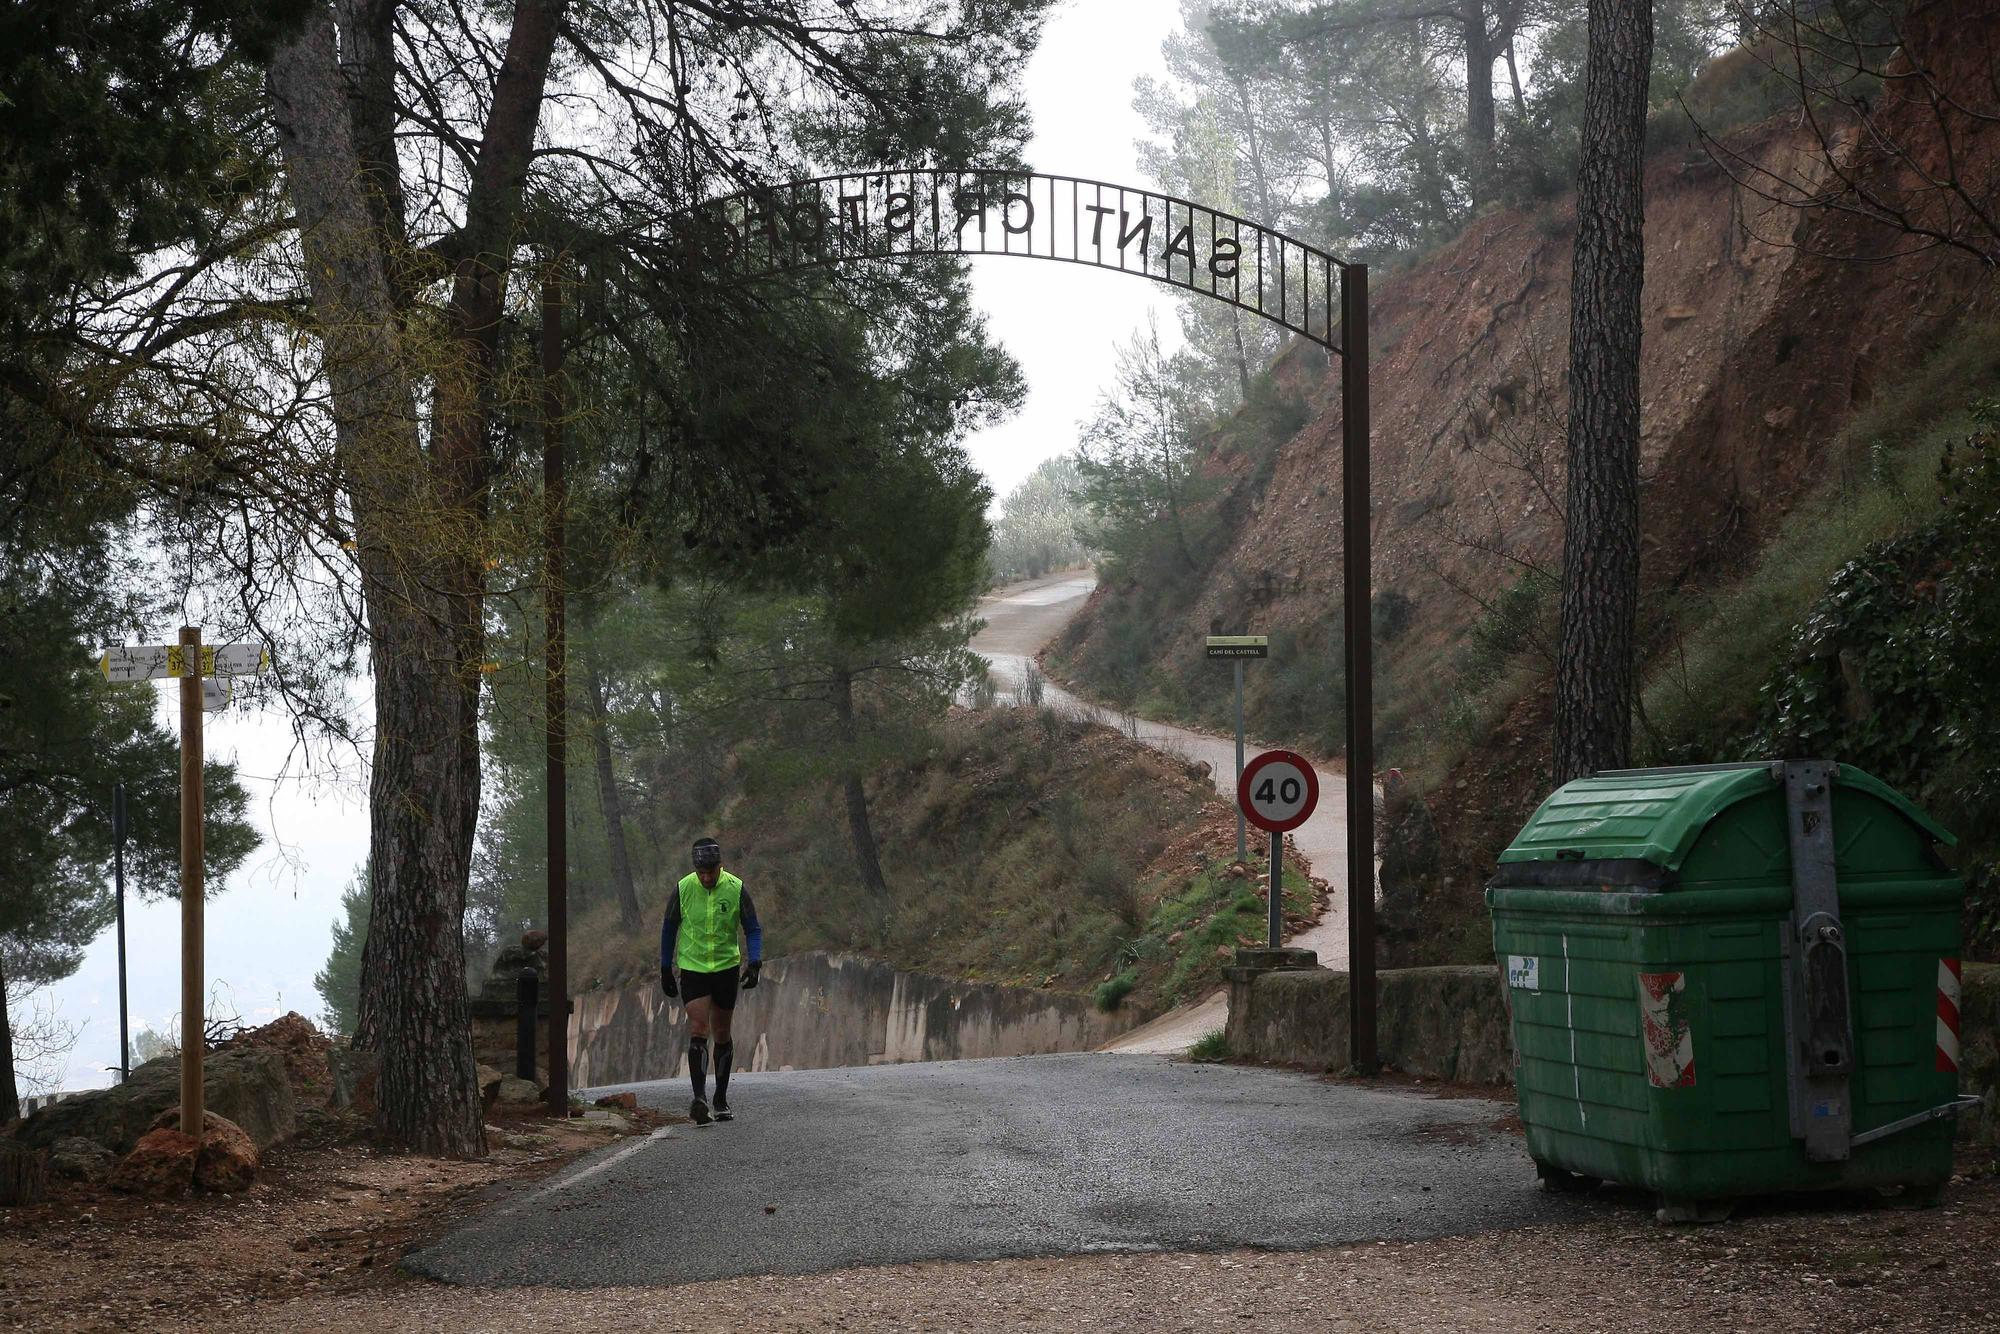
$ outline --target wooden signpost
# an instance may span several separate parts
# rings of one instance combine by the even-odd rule
[[[199,627],[183,627],[176,645],[108,648],[98,665],[108,681],[123,684],[175,678],[179,682],[181,723],[180,894],[182,911],[181,1124],[183,1132],[200,1138],[204,1112],[203,1069],[204,1044],[204,867],[203,714],[221,709],[230,699],[228,676],[253,674],[269,669],[269,650],[254,644],[203,645]]]

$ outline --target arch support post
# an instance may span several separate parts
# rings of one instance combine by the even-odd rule
[[[1344,636],[1347,773],[1347,867],[1352,1057],[1356,1068],[1370,1074],[1379,1068],[1375,952],[1375,912],[1372,696],[1372,592],[1370,504],[1370,437],[1368,289],[1366,265],[1346,265],[1340,271],[1342,384],[1343,570],[1346,632]]]

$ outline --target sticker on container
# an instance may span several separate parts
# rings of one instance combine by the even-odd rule
[[[1539,991],[1539,958],[1509,955],[1507,963],[1507,980],[1509,988]]]
[[[1658,1088],[1693,1087],[1696,1082],[1694,1054],[1683,972],[1639,973],[1637,977],[1640,1004],[1642,1037],[1649,1083]]]
[[[1938,1072],[1956,1074],[1959,1070],[1960,1053],[1960,1012],[1962,1000],[1961,964],[1957,958],[1940,958],[1937,983],[1936,1068]]]

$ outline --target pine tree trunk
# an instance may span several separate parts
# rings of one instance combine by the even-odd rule
[[[854,854],[862,882],[873,896],[886,897],[888,892],[869,813],[863,779],[854,757],[858,738],[854,712],[851,674],[844,669],[836,670],[834,701],[843,747],[843,787]]]
[[[383,235],[399,214],[386,204],[371,215],[366,189],[393,189],[393,146],[383,148],[379,111],[384,24],[376,7],[358,0],[346,7],[358,69],[354,103],[338,67],[331,15],[315,4],[300,37],[274,54],[266,81],[302,245],[331,396],[338,462],[355,524],[354,547],[366,601],[376,705],[376,743],[371,776],[371,917],[356,1041],[380,1057],[379,1128],[398,1147],[460,1157],[485,1150],[464,982],[463,921],[480,790],[478,714],[489,477],[489,396],[521,199],[566,0],[517,0],[466,188],[446,327],[453,346],[425,363],[404,343],[389,278],[390,259],[410,238]],[[427,446],[415,412],[418,376],[427,373],[432,410]]]
[[[464,966],[463,923],[479,797],[477,664],[463,662],[447,607],[412,605],[423,593],[406,588],[370,599],[371,654],[374,660],[376,738],[370,788],[372,905],[367,964],[362,981],[357,1041],[380,1058],[378,1120],[387,1139],[417,1152],[474,1157],[486,1152],[472,1043]],[[446,568],[437,579],[446,588],[453,571]]]
[[[12,1049],[11,1017],[8,1010],[4,972],[0,970],[0,1126],[20,1117],[20,1105]]]
[[[1634,640],[1638,591],[1638,469],[1645,118],[1653,36],[1650,0],[1590,0],[1587,63],[1573,274],[1567,450],[1567,516],[1556,689],[1555,766],[1557,781],[1629,763]]]
[[[1232,330],[1235,348],[1240,392],[1243,403],[1247,405],[1251,396],[1252,380],[1242,328],[1242,320],[1240,312],[1232,312]]]
[[[621,923],[628,932],[636,931],[641,924],[641,913],[636,894],[624,824],[622,794],[617,782],[608,730],[606,698],[602,677],[593,660],[585,658],[585,704],[588,711],[597,782],[613,881],[619,907]]]
[[[0,1208],[40,1203],[47,1195],[48,1156],[45,1150],[0,1140]]]
[[[370,787],[372,901],[357,1040],[381,1059],[377,1114],[384,1136],[399,1147],[452,1156],[477,1156],[486,1151],[465,991],[462,924],[478,805],[477,660],[466,661],[463,625],[477,611],[477,582],[468,583],[470,531],[426,466],[410,370],[351,139],[330,22],[320,10],[296,42],[276,53],[266,77],[292,199],[302,220],[301,237],[333,404],[337,456],[353,514],[355,555],[365,591],[375,698],[375,740]]]
[[[1466,56],[1467,136],[1474,200],[1483,202],[1491,192],[1496,126],[1492,71],[1495,57],[1486,20],[1487,0],[1464,0],[1462,23]]]
[[[1279,223],[1260,144],[1255,108],[1248,91],[1247,81],[1239,76],[1234,81],[1234,88],[1245,130],[1245,137],[1252,169],[1253,182],[1263,216],[1257,220],[1264,226],[1275,228]],[[1261,271],[1258,276],[1260,284],[1264,281]]]

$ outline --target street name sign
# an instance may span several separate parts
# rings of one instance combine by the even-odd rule
[[[99,667],[108,682],[129,683],[163,679],[178,679],[189,675],[186,650],[179,645],[113,647],[100,656]],[[256,644],[202,645],[202,677],[256,674],[270,668],[269,652],[264,646]]]
[[[1261,753],[1246,765],[1238,782],[1238,804],[1247,819],[1261,829],[1276,834],[1289,832],[1303,825],[1315,809],[1320,794],[1317,774],[1309,761],[1294,752],[1275,750]]]
[[[203,711],[208,712],[219,712],[228,704],[232,695],[232,686],[228,677],[202,679],[203,699]]]
[[[1210,635],[1205,640],[1206,657],[1210,659],[1266,659],[1269,655],[1269,636],[1259,635],[1244,635],[1230,636]]]

